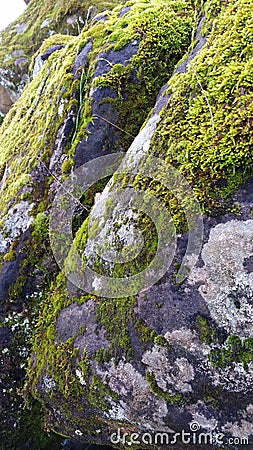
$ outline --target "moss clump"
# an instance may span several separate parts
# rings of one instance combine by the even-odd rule
[[[15,260],[17,256],[18,239],[12,243],[8,252],[6,253],[5,254],[3,258],[4,262],[7,262]]]
[[[234,363],[242,363],[245,369],[247,369],[249,363],[253,361],[253,338],[247,338],[243,340],[238,336],[234,335],[230,335],[225,339],[217,329],[213,329],[211,325],[205,317],[198,316],[196,320],[196,329],[202,342],[203,342],[211,346],[211,351],[209,357],[211,363],[213,367],[225,368],[225,367]]]
[[[165,345],[165,347],[169,346],[169,344],[166,338],[162,335],[157,335],[154,339],[154,344],[160,346],[164,347]]]
[[[99,325],[105,327],[107,337],[110,341],[110,345],[109,349],[112,355],[112,356],[119,357],[123,354],[133,358],[133,351],[129,331],[129,327],[134,318],[133,309],[135,302],[135,297],[130,297],[125,299],[114,299],[100,300],[98,303],[97,316],[96,320]]]
[[[148,382],[153,393],[167,401],[168,403],[173,404],[180,406],[184,404],[186,400],[184,395],[180,393],[172,394],[168,392],[162,390],[158,385],[156,381],[155,374],[152,372],[147,371],[146,374],[146,378]]]
[[[170,100],[163,112],[161,122],[153,139],[150,151],[157,154],[179,170],[191,184],[205,212],[211,212],[213,208],[222,207],[223,200],[252,174],[252,166],[251,149],[253,138],[251,122],[253,118],[252,95],[252,84],[250,80],[250,75],[252,68],[252,53],[245,35],[252,36],[253,22],[250,4],[244,0],[223,4],[222,10],[213,24],[211,33],[205,46],[194,60],[190,63],[188,73],[175,75],[169,84]],[[220,187],[218,182],[222,179],[228,180],[224,187]]]
[[[102,347],[98,350],[97,350],[95,358],[98,363],[99,364],[108,363],[110,360],[112,356],[110,351],[107,349]]]
[[[74,161],[70,158],[70,159],[65,160],[62,165],[62,174],[68,174],[73,166],[74,165]]]
[[[41,243],[48,235],[48,231],[49,223],[48,216],[44,213],[46,212],[39,212],[34,219],[33,225],[33,229],[32,236],[35,238],[41,239],[40,240]]]
[[[87,137],[87,125],[92,119],[89,90],[96,87],[96,82],[111,87],[122,86],[123,98],[119,97],[114,105],[119,115],[119,121],[115,129],[119,136],[119,147],[126,149],[136,134],[154,102],[157,91],[157,84],[162,85],[172,71],[174,65],[183,54],[189,44],[193,22],[193,11],[189,2],[170,3],[164,0],[154,0],[150,3],[130,1],[131,10],[124,16],[119,18],[119,7],[108,13],[108,20],[104,23],[99,22],[84,30],[77,37],[67,36],[64,48],[52,54],[40,72],[24,91],[20,99],[12,108],[1,127],[0,149],[0,170],[4,168],[8,160],[8,176],[5,187],[1,195],[1,217],[8,211],[15,198],[19,198],[29,186],[30,199],[39,201],[38,194],[48,189],[48,184],[53,182],[48,166],[58,131],[65,118],[60,112],[63,101],[68,104],[68,110],[77,105],[81,114],[76,123],[77,128],[69,140],[64,151],[70,162],[75,153],[76,147],[82,138]],[[113,72],[92,81],[101,50],[117,50],[137,38],[140,48],[124,69],[116,63],[116,68],[112,67]],[[94,42],[89,60],[89,64],[85,81],[74,79],[72,72],[74,61],[77,55],[91,38]],[[30,176],[33,169],[42,164],[47,173],[38,191],[37,182]],[[70,165],[63,163],[63,175],[69,171]],[[52,37],[42,45],[44,49],[52,44]],[[80,106],[74,97],[79,97],[80,89],[82,93]],[[165,13],[167,20],[157,20],[157,17],[164,17]],[[141,34],[139,26],[143,26],[146,31]],[[124,29],[123,34],[115,31]],[[163,65],[157,70],[159,64]]]
[[[134,40],[139,41],[139,48],[137,54],[130,60],[128,65],[114,64],[109,73],[99,77],[95,81],[95,86],[106,86],[118,92],[118,98],[110,101],[121,114],[117,125],[125,131],[120,134],[120,143],[125,151],[129,146],[133,138],[137,133],[154,103],[157,93],[157,86],[162,86],[172,73],[175,66],[190,44],[192,29],[194,25],[193,16],[193,9],[190,2],[184,1],[175,3],[166,1],[152,1],[148,3],[144,2],[132,3],[132,10],[117,22],[117,26],[112,27],[111,41],[116,40],[115,50],[122,49],[124,45]],[[136,82],[132,83],[135,76]],[[132,108],[134,103],[136,107]]]
[[[240,337],[234,335],[230,335],[227,339],[222,347],[218,349],[212,349],[210,355],[210,360],[211,364],[215,367],[223,368],[234,363],[242,363],[245,369],[247,369],[248,365],[253,362],[253,338],[247,338],[241,341]]]
[[[136,322],[135,327],[136,330],[141,341],[146,344],[155,341],[157,335],[156,331],[146,325],[141,321],[140,320]]]
[[[25,11],[19,18],[0,33],[1,40],[0,51],[0,63],[2,70],[2,75],[13,85],[13,90],[19,93],[24,86],[24,75],[30,75],[29,66],[40,46],[49,37],[48,44],[43,44],[41,54],[54,45],[67,43],[69,35],[78,35],[84,26],[88,24],[97,13],[112,8],[120,2],[114,0],[106,0],[102,2],[94,0],[92,2],[79,0],[60,1],[50,0],[45,1],[41,0],[31,0],[28,5]],[[53,30],[55,36],[50,36]],[[33,68],[33,63],[30,69],[30,72]]]
[[[109,405],[105,398],[109,398],[118,399],[118,395],[111,390],[108,386],[103,383],[98,375],[94,375],[91,382],[88,396],[88,400],[92,407],[99,408],[102,410],[107,410],[109,407]]]
[[[67,157],[73,158],[78,141],[87,135],[87,124],[91,119],[90,88],[105,86],[117,90],[118,97],[114,104],[129,136],[133,138],[157,91],[157,86],[163,83],[190,42],[193,21],[190,3],[157,1],[149,2],[130,2],[131,10],[123,18],[119,18],[117,9],[108,14],[108,21],[96,24],[77,37],[72,37],[64,49],[52,56],[39,75],[25,91],[20,101],[9,114],[1,128],[3,135],[0,142],[2,150],[0,158],[1,167],[10,159],[10,176],[2,197],[2,211],[7,211],[10,203],[19,193],[21,188],[29,182],[34,190],[35,182],[26,176],[42,161],[46,166],[49,162],[58,129],[63,123],[64,118],[55,114],[52,104],[58,108],[63,97],[72,106],[77,106],[73,99],[77,91],[82,92],[81,108],[82,112],[74,138],[65,149]],[[162,119],[151,144],[150,152],[159,156],[177,168],[193,186],[206,212],[218,205],[220,196],[228,195],[251,172],[250,149],[252,138],[250,123],[252,112],[250,71],[251,65],[250,46],[245,37],[245,22],[250,37],[252,20],[250,9],[244,0],[240,0],[235,7],[232,2],[222,11],[213,27],[208,43],[191,63],[187,74],[175,76],[170,84],[171,100],[163,112]],[[91,408],[106,409],[108,405],[107,399],[114,395],[98,375],[92,372],[91,357],[79,354],[74,342],[76,336],[64,342],[57,342],[56,325],[61,309],[75,301],[68,296],[65,277],[59,275],[49,288],[41,314],[34,343],[35,359],[31,362],[28,383],[35,396],[43,401],[43,397],[58,405],[67,415],[72,428],[80,419],[78,415],[80,411],[86,417],[82,402],[88,398]],[[118,300],[97,299],[96,321],[98,328],[104,328],[110,345],[106,351],[97,352],[96,358],[100,364],[110,358],[134,358],[130,331],[132,324],[136,322],[134,308],[137,298],[131,297]],[[92,78],[101,50],[120,50],[133,39],[139,40],[139,50],[128,66],[114,65],[109,73],[93,82]],[[230,364],[234,358],[247,364],[251,361],[252,340],[241,342],[238,337],[227,341],[225,346],[213,351],[211,358],[220,365]],[[148,187],[149,192],[163,199],[180,218],[180,204],[162,184],[137,176],[134,181],[134,187]],[[90,58],[86,84],[73,79],[72,69],[74,58],[92,37],[93,48]],[[164,392],[158,385],[153,373],[147,371],[147,379],[153,392],[170,403],[181,406],[185,400],[181,393]],[[137,323],[136,329],[143,343],[154,341],[158,345],[164,345],[164,340],[142,323]],[[216,338],[206,320],[199,317],[197,325],[201,339],[209,345]],[[77,231],[74,246],[83,253],[87,242],[88,218]],[[143,217],[143,231],[147,231],[151,251],[155,252],[157,244],[150,219]],[[45,216],[41,210],[35,220],[34,239],[38,242],[39,229],[47,233]],[[45,374],[53,380],[53,388],[45,393],[40,386]],[[217,183],[223,177],[228,179],[227,187],[220,189]],[[70,417],[73,402],[79,412]],[[85,383],[78,383],[77,367]],[[134,75],[138,81],[130,87],[130,78]],[[117,277],[121,276],[122,267],[117,267]],[[139,261],[134,269],[142,267],[144,261]],[[128,115],[130,104],[133,111],[130,120]],[[34,194],[37,204],[42,198]],[[14,174],[18,179],[18,184],[14,183]],[[52,180],[47,179],[44,184],[49,185]],[[172,27],[176,30],[173,39]],[[46,80],[45,89],[40,90]]]
[[[201,316],[198,316],[196,320],[196,329],[199,335],[201,341],[209,345],[215,341],[215,332],[211,327],[208,322],[207,319]]]

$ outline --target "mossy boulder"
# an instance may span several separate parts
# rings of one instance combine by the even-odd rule
[[[249,43],[253,28],[251,6],[247,1],[209,2],[202,5],[179,1],[154,0],[150,2],[129,2],[99,16],[77,36],[67,36],[63,47],[49,54],[40,70],[26,88],[1,125],[1,139],[2,197],[1,201],[2,299],[15,310],[21,301],[30,306],[36,325],[23,395],[32,395],[44,408],[46,429],[83,442],[113,445],[120,448],[169,448],[174,435],[179,437],[174,448],[227,448],[233,450],[246,447],[253,439],[252,416],[253,337],[252,310],[253,282],[252,278],[253,196],[251,148],[252,142],[252,86],[250,75],[252,57]],[[152,217],[165,228],[171,224],[164,213],[153,217],[157,205],[149,207],[154,196],[170,211],[177,235],[177,246],[170,265],[155,283],[136,282],[136,275],[150,265],[160,247]],[[109,182],[100,179],[86,192],[72,190],[79,169],[99,157],[113,153],[115,159],[120,151],[125,155],[121,166],[116,168]],[[203,233],[202,248],[187,246],[187,240],[201,224],[186,220],[191,207],[198,208],[181,180],[187,182],[203,214]],[[65,220],[68,206],[74,220],[71,227],[74,237],[70,248]],[[49,243],[49,228],[55,253],[65,254],[61,272],[57,267]],[[84,289],[80,284],[87,268],[98,274]],[[138,225],[146,247],[136,256],[140,235],[133,232]],[[150,167],[158,156],[160,163],[154,181]],[[139,212],[132,200],[141,193],[143,201]],[[43,55],[53,44],[46,40],[39,53]],[[52,237],[53,221],[58,222],[58,235]],[[56,217],[54,198],[57,191],[59,203]],[[195,435],[186,444],[184,433]],[[96,192],[103,192],[98,201],[93,205]],[[171,251],[172,244],[164,247],[165,253]],[[169,173],[171,185],[164,183]],[[118,251],[123,259],[117,259]]]
[[[1,248],[2,260],[0,280],[1,290],[1,302],[6,305],[7,312],[3,313],[3,325],[12,328],[13,316],[23,308],[25,317],[32,324],[40,303],[44,301],[46,293],[58,272],[50,247],[48,232],[50,207],[59,183],[77,166],[90,159],[109,152],[126,150],[134,138],[154,103],[158,89],[172,72],[175,65],[190,45],[195,12],[189,3],[176,4],[158,1],[143,3],[133,1],[97,16],[78,36],[54,35],[44,42],[38,53],[47,56],[39,71],[25,88],[19,100],[14,104],[1,126]],[[5,403],[6,415],[3,421],[4,427],[25,426],[32,416],[34,408],[37,412],[41,409],[36,405],[24,419],[15,406],[17,413],[7,416],[13,398],[20,403],[16,388],[11,393]],[[23,371],[17,373],[17,388],[21,386],[27,361],[25,357],[16,352],[16,340],[26,341],[31,338],[21,333],[16,336],[12,332],[2,347],[11,349],[13,363],[23,365]],[[96,191],[104,190],[105,180],[90,189],[76,215],[75,228],[79,227],[93,204]],[[8,445],[14,446],[15,437],[7,432]],[[166,7],[166,13],[160,24],[157,18]],[[17,315],[16,322],[23,321],[23,315]],[[5,353],[5,366],[9,360],[9,353]],[[36,426],[42,420],[34,421],[30,426]],[[22,442],[29,438],[25,432]]]
[[[64,35],[79,35],[81,30],[86,27],[99,12],[104,11],[120,2],[112,0],[101,2],[95,1],[91,2],[78,0],[62,1],[49,0],[45,1],[31,0],[29,3],[26,10],[19,18],[0,33],[0,112],[5,115],[20,95],[26,85],[32,78],[34,67],[34,58],[40,47],[45,39],[51,37],[51,47],[57,44],[65,44]],[[48,42],[47,50],[50,45]]]

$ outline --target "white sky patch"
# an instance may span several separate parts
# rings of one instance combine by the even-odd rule
[[[24,11],[26,7],[24,0],[0,0],[0,31],[7,27],[7,26],[19,17]]]

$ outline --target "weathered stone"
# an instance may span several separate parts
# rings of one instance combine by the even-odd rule
[[[245,36],[250,36],[253,27],[251,6],[244,0],[226,2],[214,11],[212,2],[206,2],[205,7],[161,0],[142,3],[133,0],[90,20],[94,11],[86,7],[86,17],[71,9],[62,21],[79,36],[59,36],[44,43],[39,53],[44,64],[1,125],[0,145],[2,265],[0,275],[1,299],[8,311],[2,309],[3,325],[11,327],[12,336],[3,328],[1,336],[5,368],[15,360],[20,361],[19,344],[9,349],[14,334],[18,342],[26,337],[26,319],[13,324],[12,312],[26,315],[34,329],[25,394],[34,396],[43,404],[47,428],[70,438],[63,443],[63,448],[80,448],[88,442],[128,449],[131,433],[137,433],[140,448],[217,450],[226,446],[227,438],[231,439],[228,450],[238,450],[253,439],[252,414],[253,345],[252,326],[253,280],[252,276],[253,238],[252,127],[253,120],[250,78],[251,51]],[[177,233],[177,244],[173,260],[156,282],[148,286],[136,283],[134,294],[118,288],[123,278],[128,283],[148,265],[159,247],[155,230],[145,209],[154,196],[170,211]],[[75,169],[101,155],[126,150],[125,158],[106,186],[100,181],[76,201],[71,188],[65,193],[63,179],[75,180]],[[60,185],[63,202],[57,218],[60,225],[57,243],[60,249],[68,245],[67,226],[75,236],[63,264],[65,274],[59,272],[50,250],[49,229],[50,210],[56,191]],[[203,212],[204,233],[201,251],[195,246],[188,245],[189,235],[199,227],[186,218],[191,202],[174,172],[180,173],[195,193]],[[69,276],[83,277],[86,267],[94,270],[96,277],[85,291]],[[153,178],[143,168],[154,157],[161,159],[160,172]],[[48,10],[38,21],[42,33],[52,32]],[[141,214],[134,204],[135,192],[149,194],[140,205]],[[29,427],[30,436],[25,438],[24,447],[38,448]],[[10,72],[2,69],[3,85],[11,89]],[[28,56],[18,47],[11,54],[14,61]],[[72,223],[63,220],[70,196]],[[182,433],[191,433],[195,440],[185,444]],[[182,280],[177,277],[183,264],[188,276]],[[165,432],[168,438],[158,442],[151,440]],[[115,282],[115,291],[107,294],[112,278]],[[12,398],[9,392],[5,407],[5,417]],[[15,449],[12,435],[5,446]],[[163,252],[168,253],[173,247],[164,242]],[[196,441],[200,433],[205,433],[206,442]],[[224,443],[210,440],[216,436],[224,437]],[[172,445],[173,435],[182,441]],[[135,254],[142,243],[141,254]],[[5,369],[3,380],[8,385]],[[21,374],[17,384],[22,387]]]

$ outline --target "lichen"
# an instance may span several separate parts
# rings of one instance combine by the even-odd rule
[[[251,155],[252,130],[251,123],[253,111],[250,99],[252,95],[252,84],[249,77],[251,71],[252,61],[250,48],[248,42],[252,33],[252,21],[251,8],[248,2],[243,0],[235,4],[234,2],[224,3],[221,11],[214,22],[207,42],[203,49],[189,65],[187,73],[175,75],[169,83],[170,100],[164,109],[161,122],[152,140],[150,153],[154,152],[178,169],[193,186],[194,191],[206,212],[210,212],[215,208],[222,207],[222,201],[252,174]],[[226,180],[224,187],[220,187],[220,180]]]
[[[87,344],[82,353],[78,344],[85,335],[85,323],[66,339],[60,339],[57,327],[62,312],[75,303],[80,308],[92,298],[77,291],[72,297],[70,282],[52,266],[49,271],[44,289],[44,300],[34,338],[26,389],[48,407],[47,423],[55,430],[70,436],[94,436],[99,426],[113,428],[117,424],[147,427],[162,428],[169,408],[187,406],[190,412],[191,403],[200,399],[213,406],[218,404],[214,389],[201,386],[195,395],[196,377],[204,372],[221,387],[239,389],[235,381],[227,381],[232,370],[246,380],[242,390],[252,381],[252,349],[251,324],[246,308],[236,316],[236,326],[231,318],[231,310],[219,311],[220,297],[202,291],[202,298],[210,309],[211,319],[198,314],[194,330],[182,329],[160,334],[138,317],[138,297],[114,299],[92,296],[95,311],[94,328],[104,331],[106,344],[100,349],[90,349]],[[7,164],[7,178],[1,194],[1,227],[5,232],[10,208],[15,208],[18,195],[24,195],[29,217],[30,236],[23,249],[26,256],[21,265],[20,276],[12,288],[13,297],[20,297],[27,282],[26,269],[32,271],[48,253],[48,211],[57,185],[72,169],[76,149],[80,140],[89,136],[88,125],[97,119],[92,114],[92,95],[96,89],[108,88],[117,92],[117,99],[107,99],[118,112],[119,120],[116,125],[120,148],[127,150],[154,102],[157,91],[168,78],[192,41],[199,7],[188,2],[155,0],[149,2],[128,1],[129,11],[119,18],[120,6],[88,26],[77,36],[64,38],[65,47],[53,53],[7,116],[1,126],[1,145],[0,168],[3,174]],[[225,6],[211,1],[206,8],[210,19],[217,15],[215,21],[209,20],[210,34],[204,47],[188,66],[188,71],[174,76],[167,87],[170,97],[159,118],[150,116],[149,129],[153,134],[152,140],[141,141],[143,154],[157,155],[178,169],[192,186],[205,212],[211,212],[224,206],[222,200],[251,174],[252,112],[250,71],[252,66],[250,44],[252,25],[251,8],[245,0],[239,0],[236,5],[231,1]],[[161,182],[131,173],[127,176],[116,175],[111,186],[119,192],[130,182],[135,189],[141,189],[155,195],[174,211],[179,229],[184,230],[185,221],[178,201]],[[109,268],[117,278],[134,273],[143,268],[157,250],[157,239],[149,218],[139,215],[138,222],[147,238],[148,251],[130,265],[115,264]],[[76,113],[76,122],[60,157],[59,170],[49,169],[58,132],[69,112]],[[136,54],[123,64],[109,63],[109,70],[102,75],[95,76],[101,52],[120,51],[136,40]],[[75,240],[71,251],[78,249],[87,264],[88,211],[74,219]],[[241,257],[234,262],[236,268],[243,269],[243,258],[251,255],[251,223],[247,223],[248,234],[244,240],[237,239]],[[92,47],[85,67],[81,67],[80,79],[73,74],[73,65],[77,55],[92,40]],[[198,281],[215,275],[208,258],[209,241],[202,256],[205,266],[198,269]],[[235,277],[237,284],[250,297],[252,284],[251,275]],[[127,234],[128,217],[124,216],[107,232]],[[96,190],[92,189],[80,199],[88,210],[92,207]],[[188,351],[200,355],[198,371],[186,357]],[[10,251],[5,258],[7,264],[15,257],[15,235],[9,243]],[[109,270],[92,254],[94,265],[101,272]],[[96,235],[102,225],[98,221],[93,223],[90,235]],[[115,206],[113,201],[107,201],[105,211],[108,216]],[[222,324],[226,331],[219,335],[212,323]],[[140,409],[148,403],[149,411],[140,420]],[[221,272],[216,287],[220,288],[227,273]],[[53,44],[53,37],[43,44],[43,51]],[[131,253],[131,239],[125,247],[125,256]],[[69,270],[75,270],[70,258],[65,262]],[[235,313],[240,300],[232,298]],[[139,160],[132,148],[132,164]],[[101,192],[103,183],[95,187]],[[181,353],[175,356],[177,345]],[[232,224],[241,229],[244,225]]]

